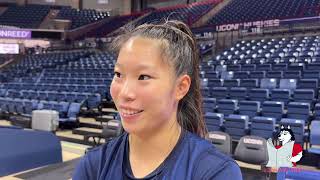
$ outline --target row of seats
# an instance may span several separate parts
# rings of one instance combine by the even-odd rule
[[[289,118],[300,119],[304,120],[308,124],[312,120],[320,120],[320,105],[318,102],[315,106],[314,111],[312,111],[309,103],[297,102],[292,102],[288,103],[287,107],[285,109],[284,103],[279,101],[265,101],[261,102],[257,101],[251,101],[241,100],[241,101],[233,99],[223,99],[217,100],[214,98],[204,98],[203,107],[204,112],[220,113],[226,116],[232,114],[246,115],[249,119],[255,116],[259,116],[272,117],[276,119],[276,123],[280,121],[281,118]]]
[[[134,14],[126,15],[112,17],[108,18],[111,20],[105,22],[96,29],[94,29],[88,32],[83,36],[88,37],[93,37],[95,38],[100,37],[104,37],[110,33],[131,22],[135,20],[145,14],[145,12],[141,12],[143,13],[138,13]]]
[[[47,79],[50,78],[82,78],[105,78],[112,77],[113,74],[111,73],[105,72],[101,73],[97,72],[93,73],[79,73],[61,72],[45,72],[44,75]],[[44,77],[43,79],[45,79]]]
[[[56,18],[57,19],[66,19],[71,20],[71,29],[73,29],[101,20],[107,18],[109,18],[110,15],[109,12],[100,12],[93,9],[84,9],[82,10],[76,9],[69,7],[64,7],[62,8],[61,8]]]
[[[302,17],[317,16],[317,12],[315,8],[320,5],[320,0],[267,0],[269,1],[261,0],[236,0],[232,1],[225,7],[208,21],[207,25],[216,25],[225,24],[246,22],[250,22],[259,20],[280,19],[286,19],[296,17]]]
[[[102,98],[109,98],[109,89],[107,85],[87,85],[67,84],[29,84],[25,83],[25,84],[14,83],[10,83],[8,84],[4,84],[0,89],[0,95],[5,96],[10,94],[7,94],[11,91],[23,91],[21,90],[30,91],[47,91],[64,92],[85,93],[96,93],[100,94]]]
[[[110,66],[115,59],[111,53],[95,53],[92,51],[89,50],[81,52],[77,51],[72,51],[60,53],[51,53],[36,55],[29,55],[16,64],[7,67],[2,74],[13,77],[7,79],[8,83],[1,84],[0,91],[1,98],[4,99],[1,113],[12,115],[31,115],[32,110],[41,109],[46,109],[57,110],[60,115],[60,121],[75,121],[80,112],[95,112],[103,100],[110,101],[111,97],[109,91],[109,86],[111,82],[111,77],[113,73],[109,70],[114,66]],[[108,66],[97,69],[85,65],[92,64],[91,61],[95,64],[104,64]],[[72,65],[79,64],[83,65],[82,70]],[[79,110],[75,111],[70,107],[77,106]],[[96,75],[105,77],[95,78]],[[34,103],[31,107],[29,102]],[[62,77],[54,77],[57,76],[65,75]],[[78,76],[76,79],[73,75]],[[71,118],[70,113],[73,114]]]
[[[83,105],[88,105],[86,106],[90,109],[97,108],[99,104],[100,104],[102,99],[100,94],[83,92],[67,92],[47,91],[43,91],[23,90],[19,91],[15,90],[8,90],[4,96],[2,97],[17,98],[29,99],[33,100],[35,99],[39,100],[56,101],[60,102],[64,101],[72,103],[73,102],[79,103]]]
[[[112,80],[112,78],[41,78],[39,82],[40,83],[49,83],[68,84],[85,84],[89,85],[94,84],[101,84],[103,85],[110,84]]]
[[[262,137],[254,135],[245,135],[240,138],[236,148],[233,147],[232,139],[228,133],[219,131],[210,131],[208,134],[207,139],[212,143],[222,152],[240,161],[247,163],[259,165],[264,169],[269,161],[267,143],[268,143],[266,139]],[[315,180],[319,174],[318,172],[314,171],[306,173],[301,169],[279,168],[277,175],[277,179],[292,179],[299,180],[306,179]],[[312,130],[310,132],[310,147],[306,150],[310,153],[318,155],[320,154],[319,150],[320,140],[320,134],[318,133],[320,130],[320,121],[314,121],[311,126]],[[262,124],[256,124],[261,127]],[[320,164],[317,164],[319,168]]]
[[[294,59],[302,59],[315,58],[315,59],[319,58],[320,41],[319,36],[306,36],[302,38],[293,37],[295,38],[280,38],[266,39],[246,41],[244,40],[238,42],[233,46],[217,56],[216,57],[217,60],[222,59],[230,60],[233,59],[241,59],[256,58],[289,59],[293,58]]]
[[[315,94],[313,90],[302,89],[300,90],[294,90],[292,94],[288,89],[272,89],[274,90],[270,91],[267,89],[260,89],[254,88],[249,90],[246,88],[241,87],[239,88],[230,88],[229,90],[225,87],[215,87],[210,90],[208,89],[203,89],[201,90],[204,97],[220,99],[227,99],[246,100],[257,101],[261,102],[266,101],[281,101],[284,105],[286,107],[288,103],[293,102],[301,102],[310,104],[311,109],[313,109],[316,102],[320,101],[315,98]]]
[[[222,1],[218,1],[212,0],[210,1],[193,3],[188,5],[181,5],[179,6],[166,8],[158,9],[154,11],[147,16],[139,20],[137,24],[141,24],[153,22],[159,22],[168,17],[172,20],[172,19],[182,21],[187,24],[191,25],[203,15],[205,14]]]
[[[103,68],[97,67],[99,68],[95,68],[89,67],[91,68],[86,67],[82,67],[72,68],[71,67],[62,65],[62,66],[57,67],[52,69],[44,69],[43,72],[46,73],[59,73],[66,74],[64,73],[78,74],[82,74],[82,77],[85,74],[91,74],[98,73],[105,74],[107,73],[110,77],[110,73],[113,73],[111,72],[107,72],[112,67],[110,64],[108,68]],[[85,71],[85,72],[83,71],[84,69]]]
[[[241,87],[256,88],[258,87],[268,89],[276,89],[276,88],[293,90],[298,89],[311,89],[316,91],[319,87],[319,80],[317,79],[299,79],[301,80],[293,79],[269,78],[261,78],[259,82],[259,77],[239,79],[233,79],[229,76],[230,77],[226,77],[229,75],[223,76],[222,74],[223,79],[211,78],[213,77],[207,78],[202,78],[201,81],[203,87],[229,87],[227,88],[236,87]],[[211,74],[215,76],[217,74]]]
[[[28,5],[22,6],[10,5],[5,12],[0,15],[0,24],[3,25],[13,26],[23,28],[34,28],[34,29],[38,28],[44,18],[46,17],[50,10],[50,6],[42,5]]]
[[[46,109],[55,110],[59,112],[59,120],[60,122],[64,122],[68,121],[71,122],[75,122],[80,111],[81,105],[80,103],[59,102],[53,101],[42,101],[25,99],[9,98],[4,98],[0,97],[0,110],[2,114],[19,115],[30,117],[32,116],[32,112],[33,110],[37,110]]]
[[[290,125],[291,129],[292,129],[295,136],[295,142],[302,145],[306,142],[308,142],[308,135],[305,130],[305,121],[300,119],[283,118],[278,122],[279,126],[276,126],[276,120],[275,118],[260,116],[252,118],[249,126],[249,120],[248,116],[242,115],[231,114],[227,116],[222,116],[222,114],[210,113],[206,113],[205,115],[207,128],[211,131],[222,131],[227,133],[231,136],[232,140],[237,141],[242,137],[248,135],[252,135],[261,137],[266,139],[274,137],[277,131],[277,127],[282,126],[286,126]]]
[[[276,78],[281,79],[279,78],[292,79],[316,79],[320,80],[320,72],[315,70],[297,71],[285,71],[279,70],[281,71],[229,71],[221,72],[221,73],[216,71],[210,72],[202,71],[200,72],[202,77],[205,78],[211,78],[215,79],[219,78],[224,79],[247,79],[254,78],[252,79],[272,78]]]
[[[300,63],[285,63],[269,64],[271,63],[257,64],[252,63],[250,64],[235,64],[216,66],[210,65],[204,66],[200,66],[201,70],[210,72],[211,71],[217,71],[219,72],[224,71],[243,72],[262,71],[266,71],[268,74],[268,71],[300,71],[303,75],[303,72],[311,71],[315,71],[320,68],[320,63],[312,63],[308,64]]]

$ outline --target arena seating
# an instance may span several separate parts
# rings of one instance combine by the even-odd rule
[[[85,25],[104,19],[109,17],[109,14],[106,12],[101,12],[91,9],[84,9],[82,10],[76,9],[69,7],[65,7],[61,8],[59,13],[56,19],[66,19],[71,20],[72,23],[71,28],[72,29]]]
[[[200,67],[201,87],[204,97],[204,114],[209,113],[221,113],[222,119],[213,121],[207,114],[205,117],[209,130],[217,130],[226,132],[231,136],[233,141],[238,141],[242,136],[251,135],[262,137],[266,139],[272,137],[278,131],[279,125],[289,125],[292,127],[296,137],[296,142],[302,144],[309,143],[309,133],[316,133],[314,129],[309,129],[310,124],[319,118],[319,82],[320,78],[319,73],[315,72],[320,63],[319,53],[320,41],[320,36],[306,36],[304,37],[296,37],[267,39],[240,41],[208,62],[203,62]],[[211,127],[212,122],[217,122],[214,129]]]
[[[107,36],[107,35],[115,30],[116,30],[130,22],[131,22],[143,15],[145,13],[135,13],[137,14],[124,15],[122,16],[110,17],[109,20],[104,23],[96,29],[94,29],[86,34],[85,36],[88,37],[102,37]]]
[[[208,25],[217,25],[234,23],[249,22],[260,20],[281,19],[285,19],[303,17],[317,16],[316,6],[319,6],[320,0],[267,0],[269,1],[261,0],[234,0],[236,1],[231,1],[229,5],[228,5],[217,14],[208,21]]]
[[[112,64],[114,64],[114,57],[108,53],[94,53],[90,51],[76,52],[71,52],[65,53],[51,53],[39,55],[32,55],[27,57],[19,63],[12,66],[5,71],[9,74],[14,74],[11,82],[3,83],[0,87],[0,100],[1,112],[4,114],[11,114],[31,117],[32,110],[43,109],[55,110],[59,112],[59,122],[75,122],[80,111],[83,108],[90,110],[97,108],[103,99],[110,100],[109,88],[112,78]],[[23,69],[25,72],[21,74],[15,73]],[[36,71],[36,75],[29,72]]]
[[[189,25],[191,25],[203,15],[205,14],[220,2],[221,1],[217,1],[213,0],[214,1],[209,1],[203,2],[193,3],[189,5],[180,5],[180,6],[157,9],[149,15],[140,20],[139,20],[138,24],[150,23],[162,21],[166,19],[173,19],[182,21]]]
[[[22,6],[10,5],[6,11],[2,14],[0,16],[0,23],[1,25],[14,26],[22,28],[38,28],[42,21],[49,12],[50,10],[50,6],[44,5],[30,5]]]

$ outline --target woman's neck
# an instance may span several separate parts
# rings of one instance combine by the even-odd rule
[[[130,151],[129,155],[131,167],[132,167],[132,171],[136,177],[143,177],[147,175],[157,168],[167,157],[173,149],[177,143],[179,139],[181,132],[181,128],[177,121],[172,122],[174,123],[168,123],[166,127],[159,128],[150,134],[142,136],[131,134],[129,136],[129,143]]]

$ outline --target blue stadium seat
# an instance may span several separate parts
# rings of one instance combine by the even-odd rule
[[[87,105],[89,109],[97,108],[101,102],[102,99],[101,98],[100,94],[90,94],[89,96],[88,94],[87,101]]]
[[[247,97],[247,88],[241,87],[232,87],[229,91],[229,97],[230,99],[245,100]]]
[[[281,119],[284,113],[284,104],[283,102],[275,101],[264,101],[262,105],[262,108],[261,115],[265,117],[271,117],[275,118],[277,122]]]
[[[248,72],[256,71],[256,65],[254,64],[246,64],[241,66],[241,71],[250,71]]]
[[[302,102],[311,103],[315,101],[315,94],[314,90],[310,89],[296,89],[294,92],[293,96],[293,100],[296,102]]]
[[[221,79],[226,80],[228,80],[233,79],[234,75],[234,72],[232,71],[223,71],[221,74]]]
[[[208,112],[206,113],[205,113],[204,117],[207,129],[209,130],[207,131],[221,131],[221,127],[223,126],[224,116],[223,114],[219,113],[214,113]]]
[[[253,79],[261,79],[266,77],[266,72],[264,71],[251,71],[250,74],[250,78]]]
[[[239,106],[238,113],[241,115],[247,115],[250,119],[255,116],[257,116],[260,112],[260,102],[258,101],[239,101]]]
[[[234,114],[238,107],[238,102],[237,100],[227,99],[221,99],[217,101],[217,106],[216,111],[219,113],[221,113],[225,115],[226,116],[230,114]]]
[[[302,78],[307,79],[318,79],[319,81],[320,77],[320,72],[318,71],[304,71],[303,74]]]
[[[214,112],[214,111],[216,107],[216,99],[214,98],[203,98],[203,113],[205,114],[207,112]]]
[[[299,89],[314,89],[314,90],[318,89],[318,79],[302,79],[298,82],[297,87]]]
[[[259,101],[261,102],[266,101],[268,100],[270,96],[269,94],[269,90],[267,89],[261,89],[253,88],[255,89],[251,89],[249,92],[249,95],[248,96],[249,100],[255,101]]]
[[[234,74],[234,78],[237,79],[248,79],[249,77],[249,72],[247,71],[235,71]]]
[[[257,88],[258,86],[258,79],[240,79],[240,86],[242,87],[246,87],[248,89]]]
[[[311,112],[310,103],[296,102],[291,102],[288,104],[287,111],[287,118],[299,119],[304,120],[307,124],[309,121],[311,116],[310,113]]]
[[[241,115],[230,114],[229,116],[225,116],[225,120],[224,124],[225,132],[229,134],[232,138],[232,140],[240,140],[241,137],[247,135],[248,131],[249,116]]]
[[[229,89],[233,87],[238,87],[240,83],[240,80],[238,79],[227,79],[229,80],[224,80],[224,82],[223,86],[228,88]]]
[[[273,89],[277,88],[277,79],[271,78],[272,79],[265,78],[263,79],[261,79],[260,86],[260,88],[265,89]]]
[[[283,71],[267,71],[266,77],[269,78],[279,78],[277,79],[283,78]]]
[[[81,108],[81,104],[79,103],[71,103],[68,110],[67,117],[68,118],[60,118],[59,121],[61,122],[65,122],[67,121],[72,122],[76,122]]]
[[[275,131],[276,125],[276,118],[268,117],[257,116],[251,119],[251,123],[250,134],[252,135],[261,137],[266,139],[271,138],[275,135],[276,129]]]
[[[227,97],[228,93],[228,89],[225,87],[213,87],[211,90],[211,97],[218,99],[225,99]]]
[[[62,118],[66,118],[67,116],[68,111],[69,107],[69,103],[67,102],[56,102],[52,104],[54,105],[53,106],[52,109],[58,111],[59,113],[59,119]]]
[[[317,103],[315,106],[315,110],[314,108],[315,114],[315,120],[320,120],[320,103]]]
[[[211,97],[210,90],[210,88],[208,87],[200,87],[200,90],[203,97]]]
[[[221,79],[211,79],[213,80],[209,79],[208,84],[209,87],[222,87],[223,85],[223,80]]]
[[[272,66],[272,70],[275,71],[287,71],[288,64],[284,63],[280,63],[282,64],[273,64]],[[283,77],[283,74],[282,75]]]
[[[282,89],[286,89],[290,90],[290,94],[293,94],[293,91],[296,89],[297,85],[297,80],[295,79],[280,79],[280,81],[279,88]]]
[[[317,154],[320,155],[320,121],[312,121],[310,127],[310,148],[308,150],[309,153]]]
[[[241,66],[239,65],[228,65],[227,67],[227,71],[240,71],[241,70]]]
[[[261,64],[256,67],[256,71],[271,71],[271,64]]]
[[[284,75],[283,77],[287,79],[301,79],[302,75],[301,76],[301,71],[286,71],[285,70]]]
[[[23,114],[24,116],[31,117],[32,113],[32,111],[37,109],[38,107],[38,102],[35,100],[24,100],[24,106],[25,114]]]
[[[285,107],[291,99],[290,92],[290,90],[288,89],[273,89],[271,92],[271,101],[280,101],[284,102]]]

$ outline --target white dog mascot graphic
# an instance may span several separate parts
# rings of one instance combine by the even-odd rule
[[[281,126],[280,131],[277,136],[278,139],[281,145],[274,146],[270,137],[268,140],[267,147],[269,159],[268,164],[265,166],[274,168],[287,167],[295,167],[297,162],[301,159],[303,150],[300,144],[295,144],[295,138],[293,132],[290,127],[290,126],[287,127]]]

